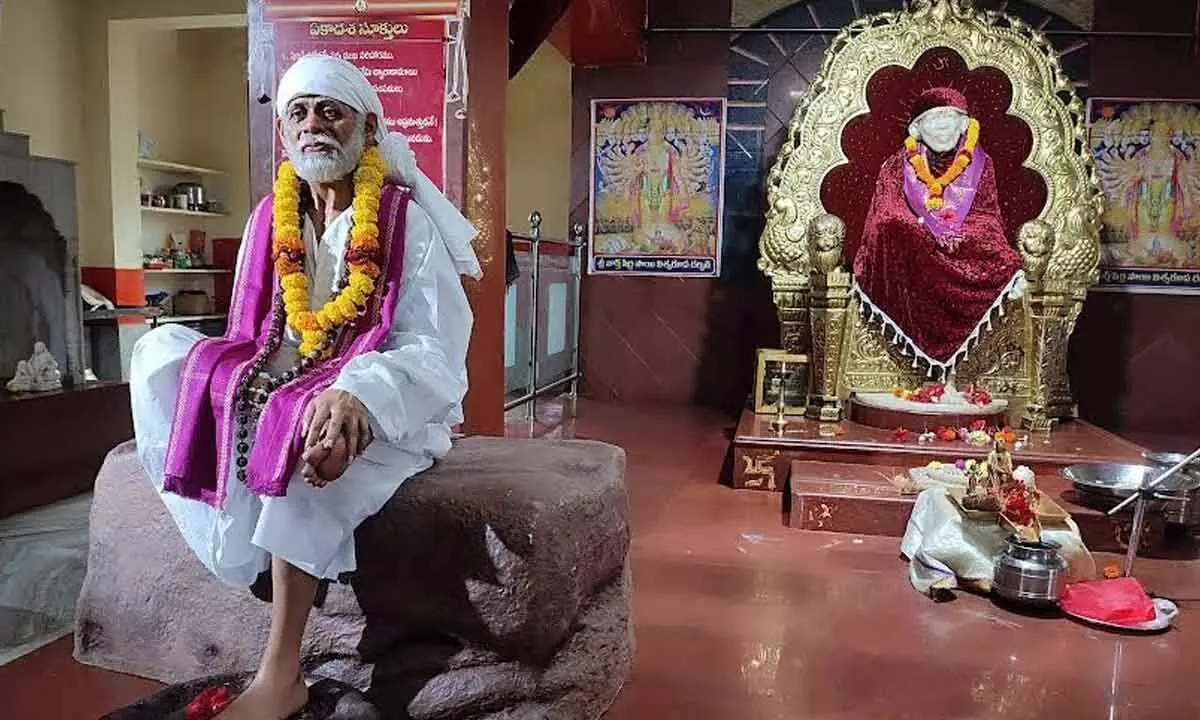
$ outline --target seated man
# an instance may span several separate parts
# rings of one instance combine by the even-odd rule
[[[855,291],[874,317],[880,317],[907,355],[919,358],[944,374],[963,358],[982,327],[1009,296],[1018,298],[1024,286],[1020,257],[1008,240],[998,204],[995,174],[990,158],[978,144],[979,124],[970,116],[966,97],[951,88],[935,88],[920,94],[913,111],[906,146],[883,163],[854,263]]]
[[[139,457],[193,552],[222,581],[245,589],[269,568],[273,606],[269,641],[256,677],[241,698],[214,701],[223,720],[286,718],[308,701],[300,665],[301,638],[320,583],[356,570],[354,529],[383,506],[402,482],[428,468],[451,448],[451,426],[462,421],[461,403],[467,388],[466,359],[472,316],[459,275],[480,276],[470,242],[476,232],[418,169],[403,137],[386,135],[379,98],[361,73],[346,61],[310,55],[296,62],[281,79],[277,97],[278,130],[290,160],[280,166],[273,194],[258,206],[248,223],[239,255],[227,332],[223,338],[209,338],[174,324],[147,333],[134,349],[130,384]]]

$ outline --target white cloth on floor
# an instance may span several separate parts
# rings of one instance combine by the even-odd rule
[[[996,521],[965,518],[943,488],[933,487],[920,492],[914,505],[901,545],[901,552],[908,559],[910,580],[915,589],[924,594],[937,590],[958,588],[959,580],[988,584],[992,581],[995,558],[1003,552],[1009,532]],[[1059,543],[1061,553],[1068,563],[1068,582],[1092,579],[1096,574],[1095,561],[1083,542],[1076,524],[1068,517],[1065,526],[1043,526],[1043,539]]]
[[[404,263],[400,293],[390,334],[381,349],[355,358],[345,366],[332,386],[351,393],[366,406],[376,439],[337,481],[319,490],[308,485],[294,472],[284,497],[259,497],[234,478],[229,478],[226,504],[222,509],[162,491],[166,451],[182,365],[189,349],[204,336],[186,327],[165,324],[140,338],[133,352],[130,383],[134,424],[140,460],[192,550],[218,578],[232,585],[247,587],[269,566],[269,555],[277,555],[315,577],[334,579],[356,568],[353,533],[361,522],[378,511],[404,481],[427,468],[450,449],[450,426],[462,422],[461,402],[467,389],[466,355],[473,319],[459,274],[432,221],[417,203],[408,203]],[[318,307],[329,297],[335,278],[340,276],[352,224],[352,212],[344,211],[326,230],[319,244],[308,222],[304,229],[312,307]],[[279,354],[295,356],[298,339],[289,329]],[[272,365],[287,366],[285,359]]]

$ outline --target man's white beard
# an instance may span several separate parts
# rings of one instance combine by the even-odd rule
[[[359,163],[365,146],[365,118],[360,118],[356,124],[355,130],[344,145],[333,136],[325,134],[303,133],[297,138],[285,140],[285,149],[298,177],[309,183],[331,183],[340,180],[353,172]],[[331,151],[327,153],[302,151],[303,145],[318,142],[328,147]]]

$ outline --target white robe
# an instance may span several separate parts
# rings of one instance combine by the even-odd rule
[[[229,478],[227,502],[223,509],[163,491],[165,458],[182,363],[190,348],[204,336],[180,325],[165,325],[147,333],[137,343],[132,356],[130,385],[135,432],[140,461],[194,553],[217,577],[229,584],[246,588],[269,566],[270,555],[276,555],[315,577],[333,579],[356,568],[353,531],[368,517],[376,513],[404,481],[428,468],[451,448],[451,426],[462,422],[461,403],[467,389],[466,356],[473,318],[456,266],[430,218],[415,201],[408,204],[402,285],[390,334],[381,349],[350,360],[332,386],[351,393],[367,407],[375,440],[336,482],[319,489],[305,483],[296,469],[282,498],[253,496],[235,477]],[[314,309],[325,301],[342,269],[353,216],[348,209],[330,223],[318,245],[311,225],[305,222],[306,266]],[[288,368],[300,341],[289,329],[272,368]]]

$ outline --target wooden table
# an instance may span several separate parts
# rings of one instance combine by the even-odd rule
[[[53,392],[15,394],[0,390],[0,518],[61,500],[90,490],[102,463],[110,449],[134,436],[128,386],[120,382],[102,382]]]

